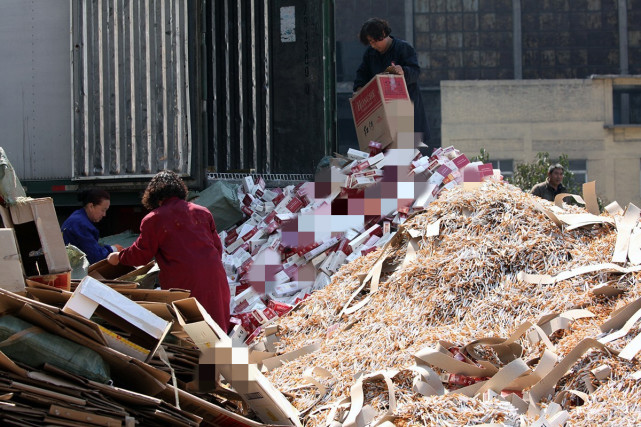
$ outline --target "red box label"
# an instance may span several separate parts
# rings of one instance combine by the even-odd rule
[[[405,81],[399,80],[405,78],[401,76],[381,76],[380,79],[381,88],[383,95],[385,101],[410,99],[404,82]]]
[[[374,111],[382,105],[382,99],[378,93],[378,87],[375,80],[372,80],[359,94],[355,96],[351,103],[355,122],[358,126]]]

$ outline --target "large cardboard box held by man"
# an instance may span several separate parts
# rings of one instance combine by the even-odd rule
[[[383,147],[396,148],[397,132],[413,132],[414,120],[413,104],[410,99],[404,77],[400,75],[386,74],[378,74],[351,98],[350,102],[360,150],[369,152],[369,142],[373,141],[381,143]]]

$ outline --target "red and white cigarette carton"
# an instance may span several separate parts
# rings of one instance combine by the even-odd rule
[[[352,160],[363,160],[369,157],[369,153],[368,153],[364,151],[357,150],[353,148],[349,148],[347,153],[347,157]]]

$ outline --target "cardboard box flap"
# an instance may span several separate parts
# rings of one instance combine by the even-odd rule
[[[20,254],[17,246],[17,242],[14,230],[9,228],[0,228],[0,270],[3,274],[0,278],[0,287],[13,292],[22,292],[25,288],[25,283]]]
[[[76,342],[80,341],[84,345],[87,340],[91,340],[101,345],[107,345],[99,330],[98,326],[93,322],[78,316],[61,316],[60,312],[55,314],[49,310],[29,304],[25,304],[18,312],[19,317],[31,323],[40,325],[42,328],[54,334],[65,336],[73,334],[77,334]]]
[[[223,408],[180,389],[175,389],[173,386],[169,385],[159,396],[165,400],[171,402],[175,397],[177,391],[180,404],[182,409],[198,416],[203,419],[203,425],[212,426],[256,427],[268,427],[267,425],[254,421]],[[277,426],[274,424],[270,424],[271,427]]]
[[[28,222],[34,221],[33,210],[32,212],[31,203],[34,203],[36,199],[32,199],[28,200],[25,200],[19,203],[10,206],[9,210],[10,212],[11,220],[14,225],[22,224]]]
[[[126,296],[134,301],[141,302],[160,302],[169,304],[174,301],[189,298],[191,294],[189,290],[175,289],[164,290],[154,289],[117,289],[119,293]]]
[[[110,329],[105,328],[101,330],[110,346],[124,353],[145,361],[151,359],[164,338],[171,328],[171,323],[159,317],[130,299],[93,278],[87,276],[77,287],[69,300],[62,309],[66,313],[76,313],[86,318],[90,318],[94,313],[120,330],[130,334],[125,338]]]
[[[155,261],[151,261],[143,266],[137,268],[123,275],[116,278],[117,280],[128,281],[133,281],[140,276],[147,274],[155,265]]]
[[[214,347],[219,344],[231,346],[232,342],[230,337],[225,333],[195,298],[186,298],[186,299],[175,301],[172,303],[179,323],[185,331],[198,347]]]
[[[71,270],[62,235],[52,199],[47,197],[38,199],[30,199],[18,204],[10,206],[8,210],[1,208],[0,212],[5,226],[14,228],[19,249],[22,259],[23,269],[27,276],[60,273]]]
[[[59,310],[58,308],[42,303],[0,288],[0,314],[14,314],[20,310],[26,303],[37,307],[42,307],[51,310]]]
[[[137,303],[139,304],[153,313],[169,322],[171,322],[172,326],[170,330],[171,333],[182,331],[182,327],[179,323],[177,319],[176,314],[173,308],[170,303],[160,302],[152,302],[142,301]]]
[[[16,364],[8,357],[4,353],[0,351],[0,370],[6,372],[10,372],[16,375],[23,377],[27,377],[27,371]]]
[[[88,268],[88,276],[92,277],[99,280],[114,280],[120,277],[132,272],[136,270],[136,267],[127,266],[123,264],[113,265],[109,264],[107,260],[105,259],[102,260],[90,265]]]
[[[51,288],[49,289],[34,287],[28,287],[26,289],[27,295],[36,300],[47,304],[56,306],[60,307],[64,306],[71,296],[72,293],[58,288],[49,287]]]
[[[127,282],[118,280],[96,279],[113,289],[117,290],[126,289],[137,289],[139,285],[135,282]],[[73,292],[77,287],[81,281],[80,279],[72,279],[71,281],[70,290]]]
[[[298,410],[268,381],[255,365],[249,363],[249,349],[245,346],[234,346],[230,337],[225,334],[195,298],[190,298],[183,300],[175,301],[173,305],[180,324],[201,351],[198,382],[204,384],[215,384],[218,372],[222,375],[253,410],[262,421],[274,424],[281,424],[293,426],[301,426]]]
[[[30,203],[35,223],[39,233],[45,258],[49,269],[49,273],[58,273],[71,270],[71,268],[60,227],[54,207],[52,199],[48,198],[44,199],[37,199]]]
[[[68,304],[69,305],[62,309],[66,312],[70,311],[75,312],[86,317],[90,317],[93,311],[99,306],[123,319],[140,330],[154,337],[162,337],[168,326],[168,322],[155,315],[142,307],[133,301],[95,279],[91,277],[86,277],[75,290]],[[75,298],[79,298],[79,304],[71,304]]]

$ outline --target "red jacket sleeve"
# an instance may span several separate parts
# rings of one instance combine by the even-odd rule
[[[142,220],[140,228],[141,233],[133,244],[119,253],[119,259],[120,263],[131,266],[143,265],[152,260],[158,251],[159,245],[159,234],[153,216],[147,216]]]

